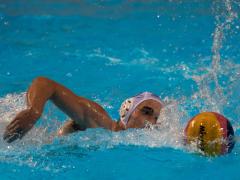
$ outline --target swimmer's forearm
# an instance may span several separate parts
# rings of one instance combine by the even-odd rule
[[[43,108],[47,100],[52,97],[55,91],[55,87],[53,83],[51,83],[51,81],[46,78],[39,77],[34,80],[27,93],[27,109],[22,111],[16,115],[16,116],[10,123],[6,128],[3,138],[8,142],[11,142],[19,138],[19,139],[23,137],[34,125],[36,122],[40,117],[43,111]]]

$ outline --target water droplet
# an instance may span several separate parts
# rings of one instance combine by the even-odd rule
[[[33,53],[29,52],[25,55],[28,56],[32,56],[32,54]]]
[[[73,76],[72,73],[67,73],[66,76],[68,77],[72,77]]]

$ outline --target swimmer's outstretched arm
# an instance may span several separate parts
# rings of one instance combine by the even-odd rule
[[[101,127],[112,130],[117,130],[117,123],[111,119],[105,110],[98,104],[85,98],[75,95],[72,91],[52,80],[43,77],[39,77],[34,80],[27,93],[27,109],[20,112],[10,123],[6,128],[3,138],[8,142],[11,142],[17,139],[21,139],[34,125],[40,117],[43,111],[45,103],[50,100],[60,109],[64,112],[72,119],[72,123],[66,123],[66,127],[68,127],[72,124],[74,125],[70,132],[80,130],[84,130],[87,128],[92,128]],[[78,128],[74,129],[74,126]],[[63,134],[67,132],[63,132]]]

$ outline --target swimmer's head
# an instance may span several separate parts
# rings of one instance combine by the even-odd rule
[[[156,124],[158,118],[160,113],[160,111],[163,106],[163,104],[159,97],[149,92],[144,92],[142,93],[137,95],[133,97],[126,99],[122,104],[119,111],[120,115],[120,119],[121,123],[126,127],[124,128],[142,128],[146,126],[147,123]]]

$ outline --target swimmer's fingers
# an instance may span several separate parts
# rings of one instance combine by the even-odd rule
[[[21,128],[17,127],[16,128],[11,130],[12,131],[6,131],[3,136],[3,139],[9,143],[10,143],[17,139],[21,139],[23,136],[24,132]]]
[[[3,138],[6,142],[10,143],[17,139],[21,139],[22,138],[24,134],[26,134],[27,131],[24,131],[24,129],[21,125],[21,122],[17,119],[16,119],[12,121],[6,128],[5,132],[3,136]]]
[[[20,135],[17,133],[13,133],[15,134],[9,134],[4,136],[4,140],[9,143],[13,142],[14,141],[19,138]]]
[[[16,126],[19,126],[20,121],[17,119],[16,119],[10,123],[6,128],[8,130],[15,129]]]
[[[17,120],[12,122],[6,127],[6,129],[4,134],[5,136],[3,137],[11,136],[11,135],[19,132],[20,126],[19,121]]]
[[[30,108],[19,113],[16,117],[6,128],[3,138],[5,140],[8,142],[11,142],[15,140],[20,138],[21,139],[34,125],[37,119],[36,118],[32,113],[31,114]]]
[[[10,134],[19,133],[20,131],[20,127],[17,123],[15,126],[10,129],[7,129],[7,133]]]

